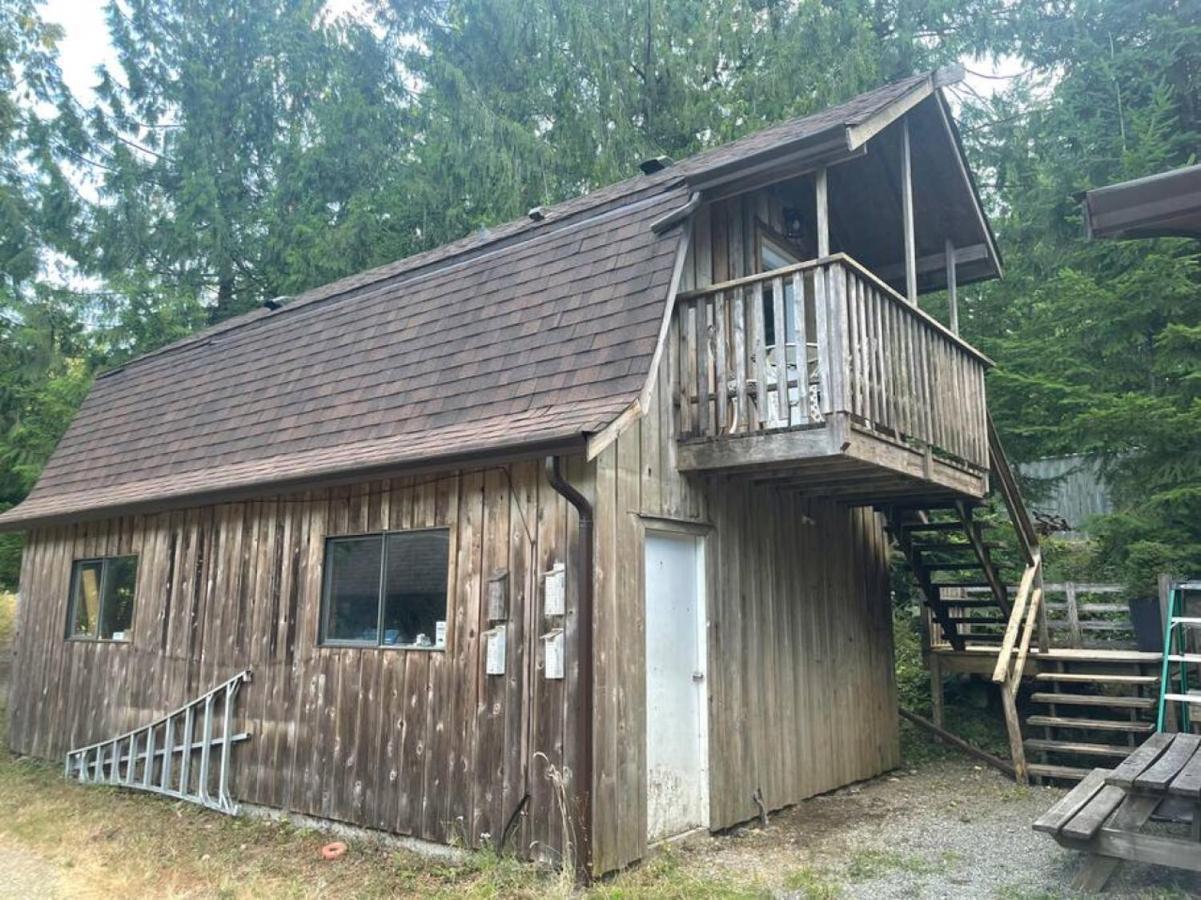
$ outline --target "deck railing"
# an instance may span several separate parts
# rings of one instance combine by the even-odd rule
[[[875,430],[985,470],[989,461],[984,379],[989,360],[927,314],[923,313],[849,257],[840,254],[680,294],[677,299],[678,433],[682,439],[712,439],[822,424],[833,413],[844,413]]]

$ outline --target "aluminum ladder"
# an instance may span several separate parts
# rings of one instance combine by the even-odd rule
[[[83,783],[111,785],[147,791],[190,802],[234,816],[239,810],[228,789],[232,749],[235,744],[249,739],[249,733],[233,733],[235,706],[240,686],[251,681],[251,669],[246,669],[167,715],[151,723],[113,738],[67,751],[64,775]],[[214,767],[214,750],[220,758]]]
[[[1156,727],[1157,732],[1164,732],[1169,702],[1179,704],[1179,731],[1190,732],[1190,707],[1201,704],[1201,690],[1189,688],[1189,666],[1201,666],[1201,653],[1189,651],[1188,633],[1190,629],[1201,628],[1201,617],[1185,616],[1184,595],[1188,593],[1201,593],[1201,581],[1186,581],[1172,584],[1169,590],[1167,616],[1165,631],[1160,689]],[[1172,674],[1177,675],[1178,685],[1174,688],[1172,681]],[[1201,688],[1201,676],[1196,681]],[[1176,667],[1174,674],[1172,669],[1173,663]]]

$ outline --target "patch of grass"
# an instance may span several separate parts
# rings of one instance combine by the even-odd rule
[[[684,864],[683,850],[676,846],[668,845],[661,848],[640,864],[610,879],[606,879],[593,886],[587,895],[610,900],[624,900],[636,898],[656,898],[660,900],[690,900],[695,897],[720,898],[731,900],[768,897],[771,893],[753,880],[735,881],[726,876],[699,871]]]
[[[857,851],[852,855],[847,867],[847,876],[854,881],[870,880],[887,874],[894,871],[906,872],[917,875],[928,875],[939,871],[941,865],[917,855],[905,854],[890,850],[867,849]]]
[[[0,591],[0,647],[7,648],[10,643],[15,626],[17,603],[16,594]]]
[[[804,867],[789,873],[784,877],[783,886],[786,890],[797,893],[806,900],[836,900],[843,896],[843,889],[829,878],[826,874],[808,867]]]

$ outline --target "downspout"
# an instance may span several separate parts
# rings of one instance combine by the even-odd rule
[[[551,487],[576,508],[579,518],[579,562],[575,574],[578,586],[577,621],[578,696],[575,700],[578,708],[577,765],[573,776],[576,796],[577,871],[585,882],[591,880],[591,837],[593,765],[593,590],[594,568],[594,521],[592,504],[561,475],[562,456],[548,456],[545,461],[546,474]]]

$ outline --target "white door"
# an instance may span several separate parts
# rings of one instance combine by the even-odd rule
[[[647,815],[648,839],[656,840],[708,825],[706,646],[703,583],[703,545],[700,537],[648,531],[645,544],[647,705]]]

